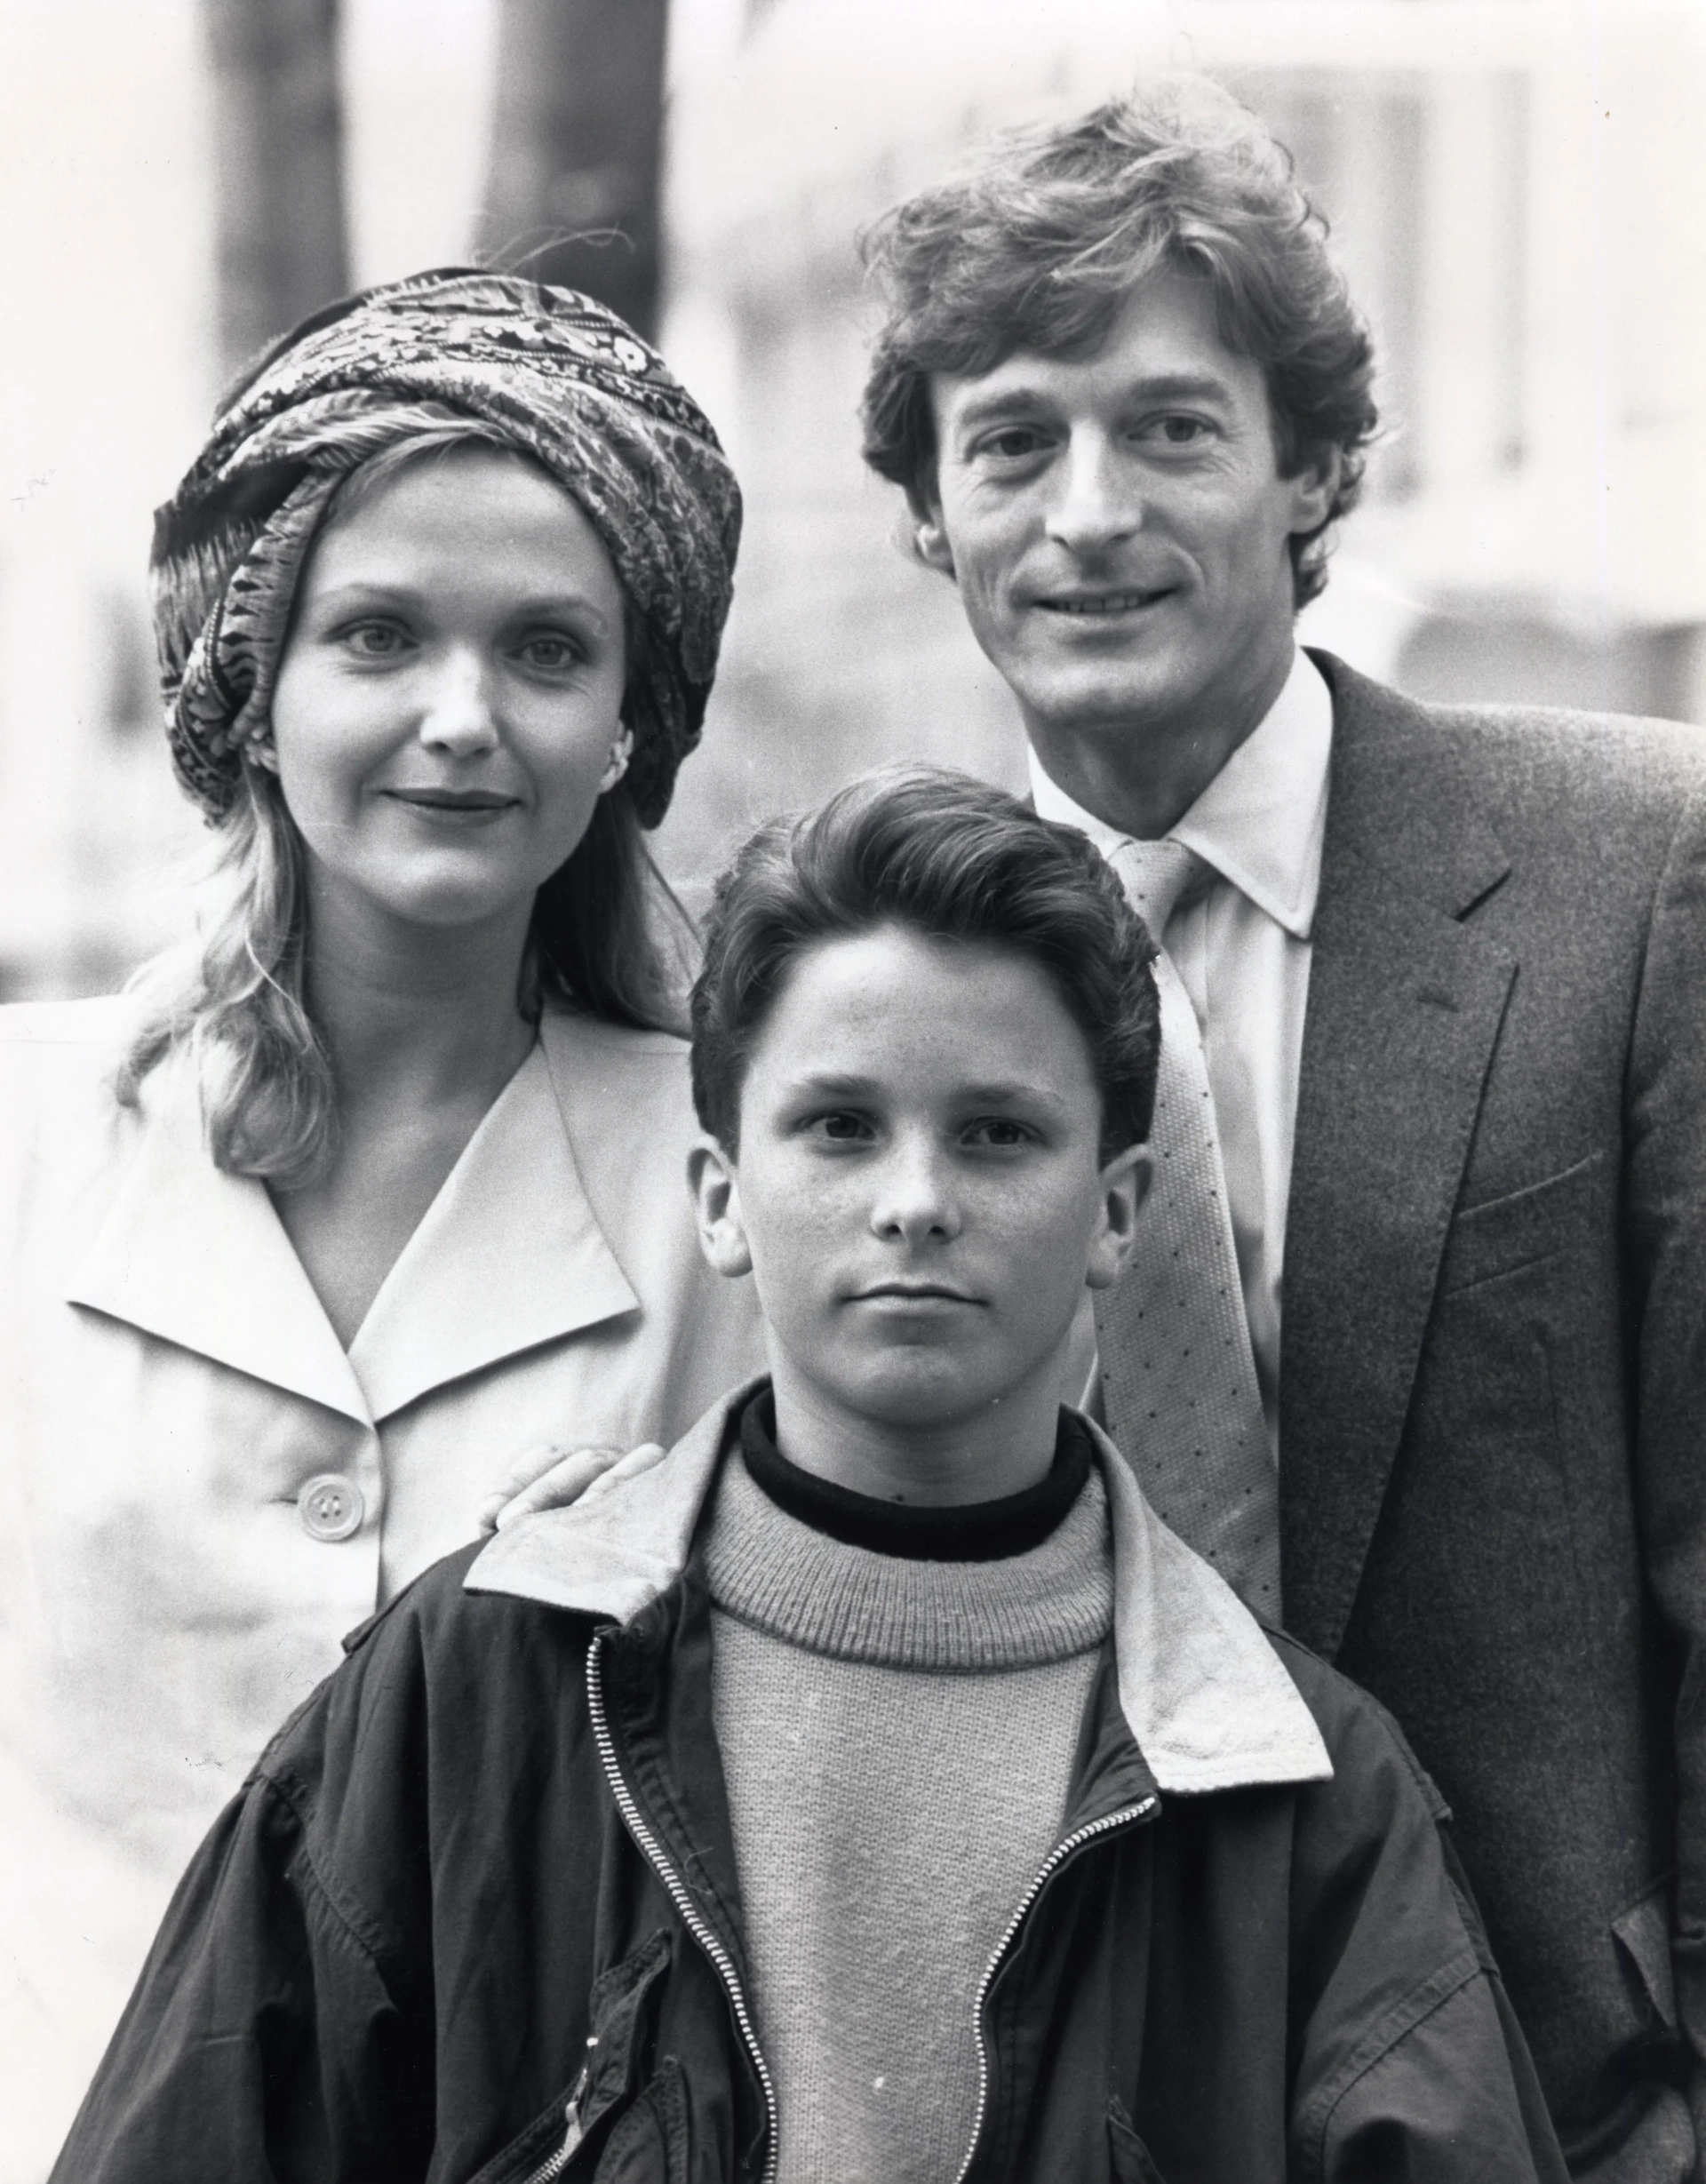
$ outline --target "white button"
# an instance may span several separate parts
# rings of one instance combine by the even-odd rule
[[[347,1539],[361,1528],[365,1514],[364,1498],[359,1487],[348,1478],[335,1473],[316,1475],[303,1485],[297,1498],[298,1511],[305,1529],[311,1536],[322,1542],[337,1542]]]

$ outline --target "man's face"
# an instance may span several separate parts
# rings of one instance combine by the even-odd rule
[[[1057,1373],[1084,1287],[1109,1283],[1123,1264],[1148,1156],[1136,1149],[1103,1168],[1097,1153],[1103,1107],[1086,1040],[1040,966],[993,945],[939,942],[888,925],[862,935],[818,944],[796,960],[762,1029],[742,1086],[738,1161],[706,1154],[698,1188],[707,1255],[726,1273],[754,1272],[779,1395],[786,1380],[823,1415],[937,1433],[975,1420]]]
[[[1068,359],[1019,352],[981,377],[937,376],[932,392],[939,454],[936,493],[916,514],[923,557],[956,578],[974,635],[1016,693],[1033,737],[1216,729],[1256,700],[1270,703],[1291,658],[1293,606],[1289,538],[1322,522],[1332,494],[1330,476],[1280,477],[1264,371],[1221,341],[1207,283],[1161,272],[1135,290],[1100,350]]]

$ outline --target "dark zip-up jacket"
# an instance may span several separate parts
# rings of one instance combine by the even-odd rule
[[[280,1734],[190,1868],[57,2170],[61,2184],[512,2184],[559,2176],[568,2184],[728,2184],[774,2176],[777,2134],[712,1717],[710,1607],[692,1536],[723,1446],[721,1408],[662,1463],[642,1456],[585,1498],[438,1566],[353,1640],[349,1659]],[[976,2028],[984,2081],[966,2184],[1268,2184],[1408,2179],[1411,2184],[1559,2184],[1564,2174],[1527,2056],[1440,1830],[1441,1806],[1383,1714],[1287,1638],[1264,1632],[1148,1510],[1122,1463],[1100,1444],[1115,1538],[1115,1624],[1083,1717],[1061,1839],[1015,1911],[983,1984]]]

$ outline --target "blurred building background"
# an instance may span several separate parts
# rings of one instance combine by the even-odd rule
[[[272,0],[307,44],[255,46],[256,0],[0,0],[0,997],[88,992],[111,985],[182,922],[181,862],[199,832],[171,784],[157,722],[142,579],[151,514],[195,450],[227,360],[258,333],[243,283],[269,281],[262,316],[294,279],[368,282],[515,244],[658,323],[663,347],[722,429],[749,494],[737,606],[706,740],[659,839],[666,866],[690,886],[749,820],[894,754],[945,758],[1014,783],[1022,749],[1008,699],[969,638],[948,586],[908,560],[895,493],[862,472],[854,417],[873,315],[852,241],[858,224],[961,157],[993,127],[1074,110],[1160,67],[1206,68],[1272,119],[1319,201],[1380,344],[1388,435],[1305,634],[1421,695],[1559,702],[1706,718],[1706,10],[1694,0]],[[661,200],[655,194],[657,124],[611,91],[666,66]],[[268,143],[296,179],[252,195],[255,148]],[[300,262],[262,259],[284,236]]]

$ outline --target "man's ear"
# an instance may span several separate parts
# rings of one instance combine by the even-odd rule
[[[688,1154],[688,1184],[695,1202],[701,1250],[707,1263],[719,1273],[733,1279],[752,1272],[753,1262],[741,1218],[737,1167],[722,1148],[708,1137],[695,1144]]]
[[[1292,494],[1292,511],[1289,530],[1295,534],[1306,534],[1319,530],[1327,520],[1340,487],[1343,470],[1343,451],[1334,447],[1317,463],[1311,464],[1287,481]]]
[[[1099,1177],[1100,1210],[1087,1270],[1087,1284],[1092,1290],[1111,1287],[1120,1279],[1130,1259],[1143,1207],[1153,1181],[1154,1159],[1146,1144],[1136,1144],[1119,1154],[1104,1168]]]
[[[956,573],[938,498],[933,486],[928,490],[910,485],[906,490],[913,550],[920,562],[954,580]]]

